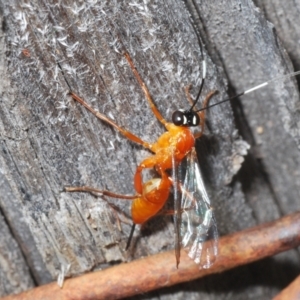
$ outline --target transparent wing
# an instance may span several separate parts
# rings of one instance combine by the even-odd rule
[[[179,165],[177,173],[174,173],[177,177],[172,179],[179,183],[174,185],[175,215],[174,213],[175,223],[175,228],[177,228],[178,233],[177,244],[181,239],[181,246],[186,249],[190,258],[192,259],[203,268],[209,268],[215,261],[218,251],[218,235],[215,217],[206,191],[203,182],[196,154],[194,147],[191,152],[187,155],[186,160]],[[176,249],[179,245],[175,246]]]

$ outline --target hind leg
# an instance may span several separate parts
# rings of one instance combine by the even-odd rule
[[[158,173],[163,177],[163,174],[166,168],[162,168],[161,166],[161,162],[165,161],[165,158],[161,156],[155,155],[154,155],[142,161],[138,167],[137,166],[136,172],[134,176],[134,186],[137,193],[142,194],[143,190],[143,186],[142,171],[145,169],[150,169],[155,168]]]
[[[218,92],[216,91],[211,91],[206,97],[203,102],[202,107],[203,110],[199,111],[198,114],[200,118],[200,122],[199,126],[201,130],[200,132],[194,134],[195,139],[199,138],[203,134],[204,128],[206,111],[205,109],[208,105],[208,103],[212,97],[214,95]],[[189,92],[191,85],[185,87],[185,90],[186,96],[188,100],[191,104],[192,106],[194,103],[194,101],[193,101]]]

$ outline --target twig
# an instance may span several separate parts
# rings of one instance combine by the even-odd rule
[[[276,296],[272,299],[275,300],[293,300],[300,299],[300,276],[298,276],[290,285],[283,290]]]
[[[115,299],[122,298],[164,287],[171,286],[181,282],[185,282],[211,274],[220,272],[264,258],[295,247],[300,244],[300,212],[298,212],[275,221],[252,228],[227,236],[221,238],[219,242],[219,254],[216,261],[212,267],[208,269],[201,269],[182,251],[181,262],[178,269],[176,269],[174,252],[171,251],[151,256],[128,263],[119,265],[105,270],[87,274],[74,278],[66,280],[62,289],[55,283],[48,284],[25,292],[18,295],[14,295],[3,298],[2,300],[27,300],[31,299],[40,300],[61,299],[65,300],[100,299]]]

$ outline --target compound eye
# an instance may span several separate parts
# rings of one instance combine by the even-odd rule
[[[186,120],[187,122],[185,114],[183,111],[181,111],[178,110],[174,112],[172,116],[172,120],[173,124],[177,126],[181,126],[186,125]]]

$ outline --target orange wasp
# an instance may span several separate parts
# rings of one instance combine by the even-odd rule
[[[170,195],[171,186],[173,188],[174,200],[176,208],[174,213],[175,217],[176,243],[175,247],[177,267],[180,260],[180,244],[190,247],[189,255],[198,263],[208,268],[217,255],[217,231],[212,209],[204,187],[198,164],[194,147],[196,138],[202,136],[205,119],[205,112],[208,102],[215,92],[209,93],[203,103],[203,109],[197,112],[193,110],[194,103],[189,94],[189,86],[185,89],[188,100],[193,104],[191,109],[184,111],[179,110],[174,112],[172,118],[172,123],[166,121],[155,106],[149,91],[138,72],[128,52],[123,50],[123,55],[127,61],[134,75],[142,89],[153,113],[160,123],[166,128],[166,132],[161,135],[155,143],[149,143],[123,128],[107,117],[94,109],[70,89],[70,95],[98,118],[109,124],[131,141],[141,145],[155,154],[143,160],[137,167],[134,177],[134,187],[137,194],[128,196],[114,193],[106,190],[101,190],[86,186],[78,187],[66,187],[67,192],[92,192],[116,198],[132,200],[131,212],[133,224],[126,250],[130,243],[136,224],[143,224],[161,211]],[[175,170],[186,157],[187,161],[185,178],[180,178],[176,172],[172,172],[172,177],[168,174],[168,170]],[[142,173],[144,169],[154,169],[158,172],[159,177],[143,182]],[[206,254],[202,249],[202,244],[209,237],[213,238],[212,245],[206,249]],[[194,135],[190,129],[191,126],[200,126],[201,131]],[[202,90],[205,75],[203,77],[200,90]],[[206,69],[203,61],[204,70]]]
[[[193,101],[189,93],[189,86],[185,89],[187,98],[192,104],[191,108],[185,111],[179,110],[175,111],[172,116],[172,123],[166,121],[159,112],[154,103],[149,91],[138,72],[128,52],[123,50],[123,54],[143,91],[153,113],[160,123],[166,128],[166,132],[159,137],[155,143],[149,143],[123,128],[107,117],[94,109],[80,97],[73,92],[69,85],[71,97],[81,104],[98,118],[112,126],[129,140],[141,145],[154,154],[143,160],[137,167],[134,177],[134,187],[137,194],[128,196],[86,186],[78,187],[65,187],[66,192],[86,192],[97,193],[107,196],[122,199],[132,200],[131,212],[133,224],[126,248],[128,249],[136,224],[143,224],[156,215],[161,211],[169,197],[172,187],[175,207],[174,215],[175,235],[175,252],[177,268],[180,261],[180,246],[187,248],[190,257],[203,268],[209,268],[217,257],[217,248],[218,236],[216,223],[212,208],[202,180],[195,149],[195,139],[202,136],[205,122],[205,110],[216,105],[226,102],[263,87],[276,80],[280,80],[300,74],[299,71],[272,79],[240,93],[235,96],[210,105],[207,104],[215,92],[210,92],[206,97],[200,110],[194,110],[195,105],[199,98],[205,79],[206,65],[203,59],[203,76],[197,99]],[[155,169],[159,176],[143,183],[142,172],[146,169]],[[201,130],[194,135],[189,127],[199,126]],[[172,169],[172,177],[167,173]],[[185,171],[179,172],[178,167]]]

